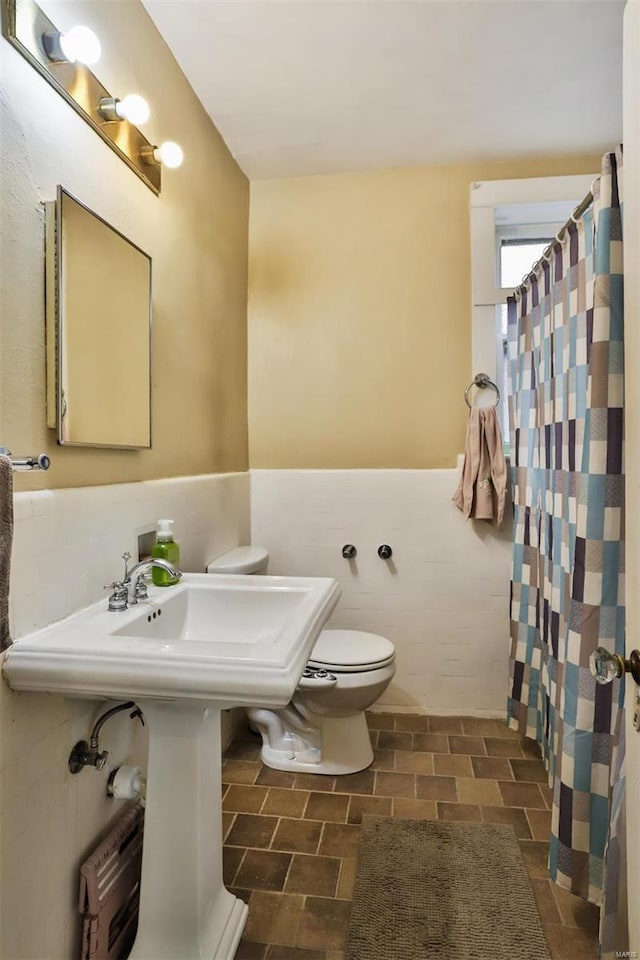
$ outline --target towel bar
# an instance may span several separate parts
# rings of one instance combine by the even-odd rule
[[[50,467],[50,460],[49,456],[43,453],[36,456],[14,457],[9,449],[5,447],[0,447],[0,455],[4,455],[10,459],[13,469],[19,471],[24,471],[37,469],[46,470]]]
[[[498,387],[490,378],[487,374],[482,373],[478,373],[467,387],[465,390],[464,395],[465,402],[470,409],[472,405],[469,401],[468,395],[471,388],[475,386],[476,387],[482,389],[489,387],[495,391],[496,395],[495,407],[500,403],[500,392]]]

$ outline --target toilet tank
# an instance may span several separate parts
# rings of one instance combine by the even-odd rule
[[[207,565],[206,572],[216,574],[265,574],[270,556],[266,549],[258,546],[240,546],[217,557]]]

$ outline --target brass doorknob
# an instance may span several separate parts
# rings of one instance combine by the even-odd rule
[[[611,683],[614,679],[623,677],[625,673],[630,673],[636,683],[640,686],[640,651],[634,649],[627,660],[618,654],[612,654],[605,648],[599,647],[590,655],[590,671],[598,683],[603,684]]]

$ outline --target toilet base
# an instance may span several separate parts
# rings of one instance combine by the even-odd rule
[[[358,772],[368,767],[373,761],[373,752],[368,728],[364,711],[348,717],[313,716],[314,736],[307,736],[304,731],[293,733],[283,730],[276,711],[249,709],[248,713],[251,724],[260,732],[263,741],[261,761],[272,769],[330,775],[340,775]]]

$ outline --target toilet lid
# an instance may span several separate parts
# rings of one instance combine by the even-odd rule
[[[258,546],[240,546],[219,556],[207,565],[207,573],[220,574],[240,574],[247,575],[261,572],[266,569],[269,558],[267,550]]]
[[[394,660],[395,650],[393,644],[387,639],[376,634],[351,630],[323,630],[311,651],[309,663],[314,666],[346,672],[354,672],[382,667]]]

